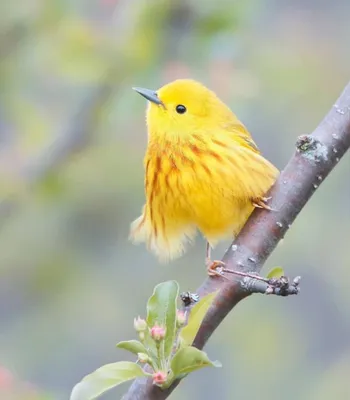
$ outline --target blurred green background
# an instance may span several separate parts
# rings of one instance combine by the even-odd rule
[[[85,375],[103,364],[129,358],[128,354],[114,348],[117,341],[134,338],[133,317],[144,314],[146,302],[156,283],[175,278],[184,290],[195,290],[205,277],[204,242],[201,238],[185,257],[164,267],[141,246],[134,246],[127,241],[130,222],[138,216],[144,201],[142,160],[146,144],[145,101],[131,90],[131,85],[157,89],[165,83],[180,77],[191,77],[201,81],[215,91],[235,112],[246,125],[266,157],[282,168],[291,156],[297,136],[313,130],[334,102],[350,77],[350,2],[318,0],[217,1],[199,0],[26,0],[0,3],[0,399],[68,399],[72,387]],[[350,398],[350,228],[350,163],[348,154],[307,205],[283,242],[268,261],[267,267],[282,265],[288,275],[303,275],[301,295],[286,299],[255,295],[240,304],[215,333],[206,348],[211,358],[220,360],[224,366],[221,370],[203,370],[186,379],[172,395],[171,399],[265,399],[276,400]],[[128,386],[122,386],[104,396],[106,400],[119,398]],[[215,252],[218,257],[226,247],[223,243]]]

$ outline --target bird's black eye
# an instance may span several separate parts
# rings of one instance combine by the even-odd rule
[[[186,112],[186,108],[185,106],[180,104],[181,105],[177,105],[176,108],[176,112],[180,114],[184,114]]]

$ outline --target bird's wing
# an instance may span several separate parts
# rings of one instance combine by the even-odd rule
[[[240,145],[245,148],[247,148],[252,151],[260,155],[260,151],[258,147],[252,138],[249,132],[243,124],[239,122],[234,122],[232,123],[226,124],[224,128],[229,132],[231,132],[235,137],[235,141]]]
[[[237,121],[234,122],[225,126],[225,131],[220,131],[221,137],[226,137],[226,142],[227,146],[226,150],[221,149],[221,154],[223,162],[219,165],[220,171],[220,176],[229,176],[229,186],[234,192],[234,198],[253,199],[262,196],[270,187],[278,175],[278,170],[267,160],[262,156],[257,146],[251,137],[247,129]]]
[[[243,143],[245,142],[246,143],[245,147],[247,147],[251,150],[252,150],[257,153],[260,153],[260,151],[258,147],[251,137],[248,137],[244,135],[238,135],[238,137],[242,139]]]

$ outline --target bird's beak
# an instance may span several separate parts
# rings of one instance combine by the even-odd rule
[[[164,106],[164,105],[157,95],[156,91],[155,91],[148,89],[136,87],[131,88],[140,94],[148,100],[158,105],[160,105]]]

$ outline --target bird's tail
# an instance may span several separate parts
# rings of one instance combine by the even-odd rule
[[[160,262],[165,263],[169,261],[180,257],[185,252],[188,245],[192,243],[196,233],[196,228],[193,226],[176,226],[168,227],[164,224],[158,224],[150,220],[144,207],[142,215],[131,223],[129,239],[136,244],[141,243],[145,243],[149,251],[156,255]]]

